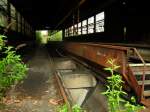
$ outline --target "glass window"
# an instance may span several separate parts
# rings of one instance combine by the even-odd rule
[[[68,37],[68,29],[65,29],[65,37]]]
[[[75,24],[74,27],[74,35],[75,37],[78,33],[77,24]]]
[[[82,21],[82,34],[87,34],[87,20],[83,20],[85,21]]]
[[[7,8],[7,0],[0,0],[0,7],[4,8],[6,12]]]
[[[17,24],[16,23],[16,9],[15,8],[12,4],[10,5],[11,9],[11,24],[12,22],[11,29],[15,31],[16,31]]]
[[[81,35],[81,23],[82,22],[78,23],[78,35]]]
[[[21,25],[22,29],[22,33],[24,34],[24,18],[22,16],[22,27]]]
[[[0,26],[5,27],[7,26],[7,18],[5,14],[4,16],[4,14],[0,12]]]
[[[88,20],[88,33],[94,33],[94,15],[92,18],[91,16]]]
[[[71,26],[70,31],[70,36],[73,36],[73,26]]]
[[[21,32],[21,17],[20,13],[16,14],[18,15],[18,32]]]
[[[11,4],[10,6],[11,8],[11,18],[15,18],[16,14],[15,15],[16,11],[15,7]]]
[[[97,14],[96,17],[96,32],[104,32],[104,12]]]
[[[69,27],[69,36],[73,36],[73,26],[71,27]]]

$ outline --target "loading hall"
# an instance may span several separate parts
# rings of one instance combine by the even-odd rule
[[[121,91],[125,92],[126,94],[118,96],[136,108],[138,106],[145,106],[140,112],[150,112],[150,38],[149,36],[150,32],[149,28],[150,24],[149,4],[147,1],[125,0],[57,0],[53,1],[45,0],[41,1],[33,0],[0,0],[0,112],[77,112],[74,110],[78,108],[82,112],[115,112],[109,109],[109,97],[103,94],[108,88],[108,77],[112,76],[112,73],[103,69],[111,68],[110,60],[118,67],[114,70],[113,74],[119,74],[123,82],[121,84]],[[10,64],[6,67],[7,58],[12,60],[16,58],[18,60],[12,63],[21,63],[27,68],[23,78],[14,77],[13,76],[13,72],[17,74],[22,73],[20,68],[15,68],[16,65]],[[135,99],[135,103],[131,101],[133,95]],[[125,108],[123,103],[118,107]],[[16,78],[17,81],[11,80],[11,77]],[[62,111],[62,107],[67,110]],[[13,48],[7,47],[9,46],[13,46]],[[5,79],[9,76],[9,80]],[[13,69],[10,73],[11,67]],[[21,57],[15,57],[19,55]],[[12,83],[6,86],[10,82]],[[124,110],[123,112],[129,112]]]

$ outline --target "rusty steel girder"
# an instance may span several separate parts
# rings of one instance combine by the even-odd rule
[[[65,45],[65,49],[69,52],[73,54],[88,60],[97,64],[104,67],[110,67],[109,63],[107,63],[108,59],[116,59],[116,63],[115,64],[120,66],[120,67],[116,72],[120,73],[123,77],[124,79],[127,83],[134,91],[140,101],[141,99],[141,86],[139,86],[135,76],[134,75],[128,64],[128,53],[130,49],[129,47],[116,46],[108,45],[104,45],[89,43],[66,43]]]
[[[119,73],[123,74],[121,73],[125,74],[126,70],[125,67],[126,69],[126,64],[127,56],[126,58],[127,52],[127,48],[125,47],[116,46],[104,45],[95,44],[81,43],[69,43],[65,45],[65,47],[69,52],[78,55],[76,56],[84,57],[84,58],[96,63],[105,67],[109,67],[110,66],[107,62],[109,58],[118,60],[116,61],[116,65],[118,65],[121,67],[118,69]]]

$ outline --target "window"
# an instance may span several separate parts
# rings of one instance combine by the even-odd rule
[[[24,34],[24,18],[22,16],[22,27],[21,25],[22,29],[22,33]]]
[[[7,0],[0,0],[0,7],[4,8],[6,12],[7,8]]]
[[[15,17],[16,13],[15,15],[16,11],[15,7],[11,4],[10,6],[11,8],[11,18],[15,18]]]
[[[81,35],[81,23],[82,22],[78,23],[78,35]]]
[[[88,33],[94,33],[94,15],[92,18],[91,16],[88,20]]]
[[[74,35],[75,37],[78,33],[77,24],[75,24],[74,27]]]
[[[83,20],[85,21],[82,21],[82,34],[87,34],[87,20]]]
[[[26,22],[25,26],[26,32],[26,36],[28,33],[28,22]]]
[[[68,37],[69,35],[69,29],[65,29],[65,37]]]
[[[20,13],[16,14],[18,15],[18,32],[21,32],[21,17]]]
[[[4,14],[0,12],[0,26],[4,27],[7,26],[7,18]]]
[[[73,36],[73,26],[72,26],[70,27],[69,28],[69,36]]]
[[[104,12],[97,14],[96,17],[96,32],[104,32]]]
[[[11,22],[12,24],[11,29],[15,31],[16,31],[16,25],[17,27],[16,20],[16,9],[15,8],[12,4],[10,5],[11,9]]]

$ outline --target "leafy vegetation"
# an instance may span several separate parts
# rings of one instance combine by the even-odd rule
[[[48,41],[62,41],[62,31],[59,31],[53,34],[50,34],[48,38]]]
[[[87,112],[80,107],[81,106],[75,105],[74,105],[71,110],[71,112]],[[68,106],[66,104],[64,105],[59,107],[58,112],[69,112]]]
[[[14,48],[10,46],[6,46],[4,40],[6,37],[2,35],[0,35],[0,99],[4,94],[4,93],[8,87],[9,87],[13,84],[23,79],[26,75],[27,69],[26,65],[22,63],[20,56],[21,55],[16,55],[16,52],[12,49]]]
[[[101,94],[103,94],[107,96],[108,98],[108,106],[109,112],[138,112],[144,108],[144,107],[138,104],[136,104],[136,101],[134,97],[131,97],[131,101],[126,101],[120,97],[122,96],[126,94],[127,94],[127,93],[123,91],[122,86],[123,83],[121,75],[113,72],[120,67],[115,64],[115,59],[109,59],[108,62],[110,65],[110,67],[106,68],[105,69],[105,70],[110,72],[111,73],[111,77],[108,77],[107,80],[108,84],[107,86],[107,90]],[[136,105],[131,104],[130,102],[134,103]]]

